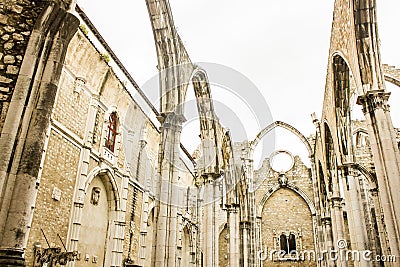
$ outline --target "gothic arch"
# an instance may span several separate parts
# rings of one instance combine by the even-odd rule
[[[360,171],[360,173],[366,177],[370,184],[373,188],[371,189],[378,189],[378,185],[376,175],[372,174],[368,169],[363,166],[359,164],[355,164],[356,169]]]
[[[211,92],[210,84],[205,70],[197,67],[192,72],[190,80],[192,82],[196,100],[197,108],[200,124],[200,136],[203,152],[201,159],[204,160],[199,165],[203,169],[199,171],[204,174],[209,174],[220,175],[224,167],[224,158],[223,153],[220,149],[223,143],[225,137],[223,127],[220,125],[219,120],[215,112]],[[231,146],[230,141],[229,144]],[[232,147],[230,147],[231,151]]]
[[[250,146],[252,151],[252,153],[262,138],[268,133],[277,127],[280,127],[287,130],[292,133],[296,136],[302,141],[306,148],[310,157],[313,155],[313,152],[310,144],[304,135],[294,127],[284,122],[280,121],[275,121],[263,129],[259,132],[254,140],[250,142]]]
[[[276,192],[280,189],[282,188],[286,188],[291,190],[295,193],[299,195],[306,203],[310,210],[312,216],[316,216],[316,210],[314,204],[305,191],[293,184],[289,182],[288,182],[287,186],[283,187],[278,184],[275,185],[271,188],[268,191],[263,197],[259,204],[258,203],[257,213],[257,217],[261,217],[263,208],[268,199]]]
[[[392,76],[389,74],[385,74],[384,77],[385,81],[389,82],[399,87],[400,87],[400,79],[396,78],[397,77]]]
[[[112,207],[113,210],[118,211],[120,210],[120,199],[121,201],[120,195],[116,181],[114,175],[112,174],[112,170],[107,167],[102,168],[100,167],[95,167],[88,175],[88,179],[85,184],[84,189],[85,193],[87,194],[88,189],[90,185],[94,178],[99,177],[100,177],[105,186],[107,190],[107,193],[110,198],[114,204]]]
[[[394,66],[393,66],[386,64],[382,64],[382,66],[384,74],[384,80],[393,84],[400,87],[400,69],[398,69]]]

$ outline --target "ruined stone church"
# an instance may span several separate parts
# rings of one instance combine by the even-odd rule
[[[399,136],[391,121],[386,82],[400,86],[400,71],[381,62],[375,0],[335,0],[322,117],[312,117],[316,133],[308,138],[288,123],[277,121],[264,127],[254,140],[232,141],[230,132],[224,128],[215,111],[206,70],[192,63],[173,24],[172,13],[168,0],[146,0],[158,59],[160,104],[156,108],[116,56],[91,21],[73,0],[7,0],[0,3],[0,266],[158,266],[330,266],[399,266],[400,240],[400,171]],[[254,151],[266,135],[277,127],[287,130],[300,140],[307,150],[311,166],[307,166],[299,157],[286,150],[278,150],[265,159],[261,167],[254,166]],[[195,155],[191,155],[181,143],[185,98],[189,87],[194,89],[198,111],[200,135],[201,144]],[[292,163],[285,171],[274,169],[272,158],[278,155],[286,155]],[[352,119],[350,100],[356,98],[365,116],[361,121]],[[128,78],[128,83],[121,80],[121,74]],[[110,67],[110,60],[119,67]],[[133,86],[135,93],[126,89]]]

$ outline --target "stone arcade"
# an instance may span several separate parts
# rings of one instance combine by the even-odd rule
[[[375,0],[335,0],[322,118],[312,117],[317,132],[309,139],[291,125],[278,121],[264,127],[254,140],[232,143],[229,130],[223,127],[214,110],[207,73],[192,63],[175,29],[168,0],[146,0],[155,40],[160,78],[160,107],[156,108],[137,85],[88,18],[73,0],[10,0],[0,3],[0,35],[10,37],[0,39],[0,212],[0,266],[324,266],[399,266],[396,262],[339,257],[333,260],[325,253],[334,250],[369,251],[373,257],[383,255],[399,257],[400,221],[400,164],[397,132],[393,127],[387,102],[390,95],[385,88],[385,81],[400,85],[400,71],[380,62]],[[285,129],[298,138],[308,151],[311,167],[307,166],[289,151],[277,151],[263,162],[260,168],[254,167],[254,151],[264,137],[275,128]],[[198,108],[201,144],[196,155],[190,155],[180,143],[185,97],[189,84],[193,84]],[[273,168],[272,159],[278,154],[287,156],[293,162],[285,171],[278,171]],[[137,91],[133,97],[108,62],[109,56]],[[352,120],[350,98],[355,96],[364,113],[365,121]],[[93,38],[107,51],[108,55],[99,52]],[[304,259],[304,252],[315,252],[314,258]]]

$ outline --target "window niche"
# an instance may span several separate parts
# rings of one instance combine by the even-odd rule
[[[105,145],[106,148],[112,152],[114,152],[115,148],[117,132],[118,132],[118,118],[116,112],[112,112],[114,113],[111,113],[108,120],[107,133]]]
[[[275,244],[274,248],[276,252],[273,259],[275,261],[295,261],[299,260],[299,253],[302,249],[302,238],[301,229],[298,229],[298,231],[282,231],[279,235],[274,228],[274,244]]]

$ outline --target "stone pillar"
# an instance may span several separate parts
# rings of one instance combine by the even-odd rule
[[[197,225],[199,230],[197,232],[197,241],[196,258],[197,258],[196,262],[196,266],[199,267],[203,267],[204,251],[203,253],[204,241],[204,235],[203,237],[204,229],[204,225],[203,221],[204,215],[204,210],[203,199],[201,195],[200,194],[201,189],[198,189],[197,199],[198,197],[196,212],[197,210]],[[200,188],[202,183],[199,182],[201,181],[196,181],[196,184],[198,188]]]
[[[239,208],[236,206],[229,206],[228,209],[228,215],[229,237],[229,266],[232,267],[239,267],[240,265],[240,245],[239,224]]]
[[[240,229],[241,227],[242,233],[242,245],[243,243],[242,252],[242,266],[244,267],[248,267],[249,265],[249,233],[250,227],[249,222],[241,222]]]
[[[338,242],[342,240],[346,240],[344,221],[342,206],[343,199],[340,192],[339,185],[339,177],[341,177],[341,171],[339,170],[337,171],[332,171],[333,175],[333,188],[332,195],[330,199],[331,207],[331,211],[333,239],[333,247],[336,251],[338,248]],[[347,261],[339,257],[336,263],[338,267],[343,267],[347,266]]]
[[[179,158],[180,140],[180,136],[184,119],[183,116],[172,113],[166,116],[163,122],[161,132],[161,139],[159,159],[159,174],[160,184],[157,203],[158,207],[156,234],[155,266],[177,266],[177,244],[178,224],[177,206],[179,199],[180,190],[178,186]]]
[[[147,262],[151,262],[151,259],[152,255],[146,255],[146,239],[151,235],[153,235],[153,233],[149,233],[147,227],[148,229],[149,211],[149,193],[150,192],[146,191],[143,193],[142,208],[142,209],[140,229],[139,248],[138,257],[139,265],[144,266],[147,258]]]
[[[331,210],[333,236],[333,247],[334,249],[339,251],[338,247],[338,243],[342,240],[346,240],[346,238],[344,228],[344,220],[342,206],[342,201],[343,199],[338,195],[336,195],[331,198],[332,207]],[[344,259],[340,257],[339,257],[337,261],[336,262],[336,266],[339,267],[344,267],[348,266],[348,262]]]
[[[371,195],[372,193],[373,200],[375,207],[375,212],[376,220],[378,231],[380,248],[377,248],[376,251],[378,251],[383,255],[389,255],[391,254],[390,249],[387,238],[387,234],[384,223],[384,219],[382,214],[382,210],[379,198],[379,194],[378,190],[371,190]],[[395,266],[395,263],[385,262],[385,266]],[[374,263],[379,265],[379,262]]]
[[[348,218],[349,226],[349,230],[351,241],[351,250],[363,251],[367,250],[367,236],[365,218],[363,211],[362,204],[361,206],[362,200],[361,195],[359,190],[359,186],[358,171],[353,167],[349,166],[347,169],[347,175],[342,177],[343,184],[346,185],[347,180],[347,191],[345,188],[345,195]],[[354,267],[367,267],[372,265],[372,262],[363,260],[361,256],[360,261],[354,261]]]
[[[203,199],[204,209],[204,215],[203,222],[204,220],[203,235],[203,260],[204,266],[218,266],[219,246],[219,235],[217,222],[216,218],[217,214],[218,188],[218,182],[210,175],[204,182],[204,195]]]
[[[5,225],[10,204],[17,171],[30,125],[32,115],[36,107],[39,90],[44,88],[48,85],[57,85],[62,65],[57,63],[53,62],[52,55],[57,62],[57,57],[63,60],[64,55],[62,49],[65,49],[70,39],[78,26],[78,24],[71,23],[68,25],[63,25],[73,17],[70,13],[66,18],[66,12],[56,4],[50,1],[39,16],[29,38],[29,42],[26,49],[24,57],[18,76],[13,94],[4,123],[0,137],[0,240],[4,233]],[[61,30],[64,34],[68,31],[70,31],[71,36],[66,36],[65,40],[61,40]],[[59,54],[51,53],[58,45],[61,50]],[[57,44],[52,43],[53,38],[58,39]],[[42,129],[42,136],[43,136],[47,129]],[[42,160],[38,157],[37,161]],[[53,72],[52,66],[55,67]]]
[[[399,234],[400,220],[400,195],[398,191],[400,187],[400,155],[396,140],[394,129],[390,115],[389,106],[387,102],[390,94],[382,90],[369,91],[364,95],[359,97],[357,103],[362,105],[364,114],[366,118],[374,164],[376,170],[380,201],[382,207],[387,234],[390,248],[390,252],[398,258],[400,255],[400,232]]]
[[[31,114],[24,115],[30,117],[25,138],[19,145],[21,148],[21,153],[18,157],[9,158],[11,163],[16,170],[16,173],[9,173],[5,175],[15,176],[14,186],[7,210],[7,215],[4,221],[4,229],[0,244],[0,266],[24,266],[24,260],[23,255],[24,249],[24,245],[28,237],[29,227],[31,216],[36,199],[37,179],[43,154],[43,150],[46,138],[46,133],[50,123],[50,117],[54,103],[58,85],[68,45],[79,24],[79,20],[74,16],[59,8],[50,9],[48,16],[56,16],[57,20],[51,25],[54,35],[48,41],[41,44],[44,47],[37,47],[38,50],[47,50],[48,54],[42,55],[41,54],[44,66],[40,77],[35,77],[40,79],[38,91],[38,95],[31,95],[28,97],[34,98],[38,97],[32,109]],[[15,92],[13,97],[20,97]],[[47,48],[46,44],[51,44]]]
[[[323,230],[324,231],[325,245],[324,249],[321,253],[319,257],[321,261],[321,265],[323,266],[336,267],[335,262],[329,260],[329,254],[326,254],[330,251],[329,250],[333,249],[333,245],[332,226],[332,222],[330,217],[324,217],[320,220],[322,220]]]

